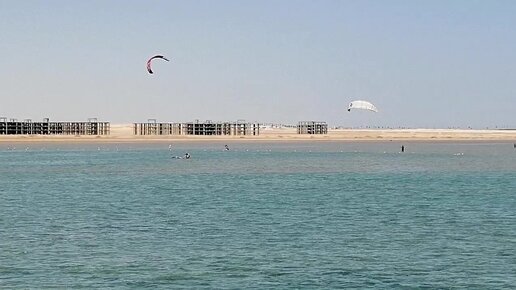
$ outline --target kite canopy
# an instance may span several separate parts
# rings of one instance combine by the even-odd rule
[[[367,110],[375,112],[378,112],[378,109],[371,103],[367,101],[361,100],[357,100],[351,102],[348,107],[348,111],[351,111],[351,109],[360,109]]]
[[[156,55],[152,57],[147,61],[147,69],[148,73],[153,74],[152,68],[151,66],[152,60],[159,58],[165,60],[165,61],[169,61],[170,60],[165,57],[161,55]]]

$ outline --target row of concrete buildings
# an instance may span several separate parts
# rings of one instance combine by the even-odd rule
[[[187,135],[214,136],[219,135],[242,136],[256,136],[260,134],[260,124],[247,122],[241,120],[234,122],[214,122],[210,121],[200,122],[199,121],[182,123],[162,123],[158,122],[154,119],[150,119],[146,123],[133,123],[133,135]],[[100,122],[95,118],[88,119],[87,122],[52,122],[47,118],[40,122],[34,122],[30,119],[26,119],[22,121],[0,117],[0,135],[74,135],[78,136],[85,135],[109,135],[111,130],[110,122]],[[327,134],[328,130],[328,125],[324,122],[306,121],[298,122],[297,129],[297,134]]]
[[[249,123],[244,121],[230,122],[210,122],[212,121],[201,122],[197,121],[184,123],[159,123],[154,120],[150,120],[145,123],[133,123],[133,131],[134,135],[232,135],[236,136],[245,135],[259,135],[260,127],[258,123]]]
[[[0,135],[109,135],[110,131],[110,122],[100,122],[93,118],[88,120],[87,122],[51,122],[47,117],[40,122],[34,122],[30,119],[26,119],[22,121],[18,121],[17,119],[8,119],[4,117],[0,117]]]

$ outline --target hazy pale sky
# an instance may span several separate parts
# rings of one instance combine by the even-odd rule
[[[516,127],[516,1],[460,0],[354,1],[249,0],[223,1],[109,1],[47,1],[0,0],[0,117],[40,120],[47,117],[55,121],[84,121],[91,117],[115,123],[141,122],[153,117],[163,122],[202,120],[277,122],[294,124],[302,120],[326,121],[331,125],[445,128],[450,127]],[[356,98],[374,102],[381,112],[347,112],[348,103]],[[171,62],[155,62],[153,75],[146,73],[145,61],[154,54],[164,54]]]

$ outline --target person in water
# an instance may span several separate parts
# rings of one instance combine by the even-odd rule
[[[230,150],[228,146],[229,145],[225,145],[225,150],[228,151]]]
[[[401,152],[404,152],[405,150],[405,148],[403,144],[401,147]]]
[[[190,159],[190,157],[191,157],[189,153],[186,153],[184,157],[186,159]]]

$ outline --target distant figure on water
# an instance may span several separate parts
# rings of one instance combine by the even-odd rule
[[[173,156],[170,158],[175,159],[190,159],[191,157],[191,156],[188,152],[183,156]]]
[[[230,150],[228,146],[229,145],[225,145],[225,150],[228,151]]]
[[[404,152],[405,150],[405,148],[403,144],[401,147],[401,152]]]

